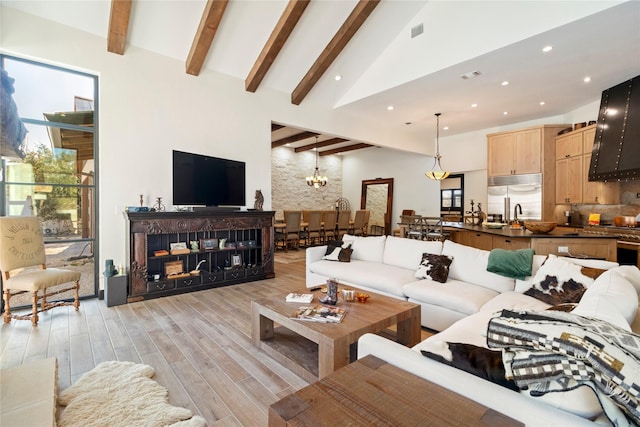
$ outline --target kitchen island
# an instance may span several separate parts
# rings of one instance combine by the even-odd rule
[[[617,252],[616,237],[612,235],[596,235],[572,230],[567,233],[567,229],[559,228],[548,234],[536,234],[524,229],[512,229],[507,226],[500,228],[489,228],[485,226],[481,226],[458,223],[446,222],[444,226],[452,241],[481,249],[488,250],[499,248],[513,250],[527,248],[533,248],[536,254],[546,255],[551,254],[562,256],[572,256],[578,258],[592,258],[613,261],[617,261]]]

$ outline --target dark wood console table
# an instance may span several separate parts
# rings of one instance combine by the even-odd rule
[[[129,278],[127,298],[129,302],[257,280],[275,277],[274,268],[274,211],[244,211],[208,210],[204,209],[192,212],[128,212],[129,260]],[[170,253],[171,243],[186,243],[189,252],[180,254],[158,254],[162,249]],[[184,274],[167,277],[166,263],[177,261]],[[208,250],[199,246],[198,251],[191,250],[190,242],[205,240],[209,243]],[[198,275],[188,275],[201,261]],[[219,245],[224,238],[224,246]]]

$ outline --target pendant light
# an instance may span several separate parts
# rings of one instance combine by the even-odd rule
[[[306,176],[306,182],[308,186],[312,186],[316,189],[326,186],[328,179],[326,176],[320,176],[319,171],[318,163],[319,159],[318,142],[318,136],[316,136],[316,145],[315,149],[316,153],[316,163],[315,170],[313,176]]]
[[[442,180],[446,178],[451,174],[447,171],[443,171],[440,163],[441,157],[439,150],[439,118],[442,113],[435,113],[437,123],[436,124],[436,154],[434,158],[434,164],[430,172],[424,172],[427,177],[433,180]]]

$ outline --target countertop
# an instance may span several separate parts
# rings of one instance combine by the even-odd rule
[[[444,222],[442,226],[449,228],[453,228],[476,232],[480,232],[493,235],[510,238],[552,238],[556,239],[571,238],[606,238],[611,239],[617,237],[613,235],[603,234],[597,234],[581,232],[563,232],[561,227],[557,227],[552,233],[544,234],[535,234],[523,228],[520,230],[510,229],[507,225],[500,229],[489,228],[482,226],[472,225],[455,222]]]

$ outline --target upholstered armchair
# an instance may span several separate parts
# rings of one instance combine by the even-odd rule
[[[79,308],[79,288],[80,272],[56,268],[47,268],[44,244],[40,222],[37,217],[0,217],[0,270],[2,274],[4,304],[5,302],[4,322],[9,323],[12,318],[23,320],[30,319],[36,327],[39,319],[38,313],[60,306],[74,306],[77,312]],[[32,310],[30,314],[24,315],[11,314],[11,297],[29,292],[32,297]],[[70,302],[61,301],[57,302],[48,302],[49,297],[74,289],[74,300]]]

